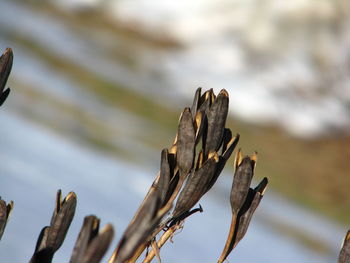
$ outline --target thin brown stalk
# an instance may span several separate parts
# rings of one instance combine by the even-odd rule
[[[232,249],[232,242],[235,234],[237,215],[237,213],[233,213],[232,216],[231,224],[229,234],[227,238],[225,246],[220,257],[218,261],[218,263],[220,263],[224,262],[224,261],[231,251]]]
[[[157,243],[157,246],[159,250],[174,234],[181,226],[178,223],[163,233],[163,235],[162,235]],[[156,250],[155,252],[153,248],[148,254],[144,260],[143,259],[143,263],[148,263],[152,261],[152,260],[156,255]]]

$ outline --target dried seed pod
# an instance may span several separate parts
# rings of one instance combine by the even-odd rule
[[[92,215],[84,218],[84,222],[75,245],[70,261],[70,263],[97,263],[101,260],[108,248],[112,240],[114,233],[113,227],[108,223],[99,234],[99,220],[96,216]]]
[[[252,190],[252,193],[250,198],[248,193],[248,196],[246,202],[248,202],[247,209],[242,215],[239,215],[239,221],[237,233],[235,240],[235,244],[234,246],[238,244],[244,236],[246,233],[252,217],[261,200],[263,196],[264,191],[266,187],[267,181],[266,182],[265,187],[263,191],[263,192],[255,191],[257,190]],[[267,180],[268,179],[264,178],[265,181],[265,179]]]
[[[101,231],[90,243],[81,262],[84,263],[99,263],[111,244],[114,234],[114,230],[112,226],[113,225],[107,224]]]
[[[52,219],[51,223],[48,237],[47,242],[47,246],[53,248],[56,252],[60,247],[64,240],[75,213],[76,204],[77,200],[74,192],[70,192],[62,202],[60,203],[58,211],[59,212],[55,211],[54,215],[55,215]]]
[[[61,190],[58,190],[57,194],[56,205],[49,227],[44,227],[41,232],[38,239],[36,246],[35,251],[30,261],[32,263],[47,262],[51,262],[54,254],[60,247],[64,240],[70,225],[74,216],[76,205],[77,199],[75,193],[71,192],[67,195],[63,201],[61,201]]]
[[[3,234],[8,220],[10,214],[13,208],[14,203],[12,202],[14,201],[10,201],[10,203],[6,205],[6,202],[0,198],[0,241],[1,239]]]
[[[35,249],[36,252],[43,251],[46,249],[46,242],[48,237],[49,231],[50,226],[45,226],[41,231],[38,238]],[[54,252],[53,250],[54,249],[50,249],[51,253],[52,251],[52,257]]]
[[[0,58],[0,106],[1,106],[8,96],[10,92],[9,88],[5,90],[5,86],[8,79],[8,77],[12,68],[13,58],[13,53],[11,49],[7,48]]]
[[[195,149],[195,132],[191,113],[189,108],[185,108],[181,116],[178,128],[177,149],[177,164],[179,168],[180,172],[180,176],[186,176],[193,166],[194,161]]]
[[[201,94],[201,88],[198,88],[195,93],[194,99],[193,102],[191,109],[191,113],[192,113],[193,120],[195,120],[195,118],[197,111],[199,107],[199,105]]]
[[[165,199],[169,187],[171,175],[170,174],[170,167],[168,159],[169,154],[167,149],[163,149],[161,155],[160,174],[159,182],[158,183],[158,187],[160,191],[160,196],[162,204],[163,203]]]
[[[236,157],[236,169],[234,177],[232,186],[230,199],[231,203],[231,206],[233,213],[238,213],[246,199],[249,189],[254,172],[255,163],[254,159],[247,156],[242,159],[242,155],[239,150]]]
[[[77,263],[81,262],[84,255],[88,246],[90,241],[98,235],[100,221],[96,216],[92,215],[90,216],[86,216],[84,219],[83,225],[79,233],[79,235],[74,247],[72,255],[70,261],[70,263]]]
[[[177,217],[183,213],[191,209],[200,199],[206,191],[207,187],[216,171],[216,166],[219,158],[215,151],[209,158],[202,166],[202,167],[195,171],[191,173],[183,189],[180,193],[173,213],[173,218]]]
[[[208,122],[208,127],[205,146],[205,151],[206,155],[211,151],[217,151],[220,147],[223,137],[228,111],[229,101],[228,94],[226,90],[221,90],[219,94],[210,108],[207,116]]]
[[[339,263],[346,263],[350,262],[350,231],[349,229],[344,238],[344,239],[341,250],[339,255],[338,262]]]
[[[46,243],[48,238],[49,232],[49,226],[45,226],[41,231],[38,238],[36,245],[35,251],[30,261],[30,263],[43,263],[41,262],[49,263],[51,262],[55,252],[52,247],[47,247]]]
[[[136,217],[133,221],[127,228],[122,237],[117,247],[109,261],[110,263],[115,262],[121,263],[126,261],[132,257],[135,252],[142,243],[147,242],[149,237],[161,219],[157,217],[157,213],[159,209],[161,204],[160,195],[160,191],[153,191],[142,206],[139,212]]]

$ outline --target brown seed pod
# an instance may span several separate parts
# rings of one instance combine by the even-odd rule
[[[152,233],[155,228],[159,222],[161,218],[157,217],[157,213],[161,205],[160,195],[160,191],[152,191],[142,206],[136,217],[133,221],[127,228],[122,237],[118,245],[109,262],[116,262],[121,263],[126,261],[131,258],[141,244],[148,241],[148,238]]]
[[[74,247],[72,255],[70,261],[70,263],[77,263],[81,262],[84,255],[88,246],[90,241],[98,235],[100,221],[96,216],[92,215],[88,216],[87,215],[84,219],[83,225],[79,233],[79,235]]]
[[[211,151],[218,151],[220,147],[222,141],[228,112],[229,100],[228,94],[226,90],[222,90],[217,97],[211,107],[207,115],[208,122],[208,126],[205,147],[205,156]]]
[[[195,131],[192,119],[192,116],[189,108],[185,108],[180,118],[180,121],[178,126],[177,147],[176,155],[177,162],[180,172],[180,176],[186,176],[193,166],[194,161],[195,149]]]
[[[169,154],[167,149],[163,149],[161,155],[160,174],[159,180],[157,185],[159,189],[160,193],[161,202],[163,203],[165,199],[169,187],[171,175],[169,162],[168,158]]]
[[[246,199],[254,172],[255,162],[251,157],[247,156],[242,159],[242,155],[240,151],[236,154],[236,169],[234,177],[232,186],[230,199],[231,203],[231,206],[233,213],[238,213]]]
[[[195,118],[197,111],[199,107],[200,100],[201,94],[201,88],[198,88],[195,93],[194,99],[193,102],[191,109],[192,117],[194,122]]]
[[[183,189],[180,193],[173,213],[173,217],[177,217],[183,213],[191,209],[200,199],[206,191],[207,187],[211,180],[216,170],[216,166],[218,161],[218,156],[215,151],[204,164],[197,170],[191,173]]]
[[[65,198],[59,205],[56,209],[52,218],[50,227],[46,246],[51,247],[56,251],[60,248],[64,240],[75,213],[75,211],[77,200],[76,196],[74,192],[70,192]]]
[[[114,230],[112,226],[113,225],[107,224],[100,232],[90,243],[81,262],[84,263],[99,263],[111,244],[114,234]]]
[[[70,192],[61,202],[61,190],[58,190],[56,197],[56,206],[52,216],[50,225],[43,228],[39,236],[34,253],[29,263],[51,262],[55,252],[59,249],[62,244],[64,240],[75,213],[77,198],[74,192]]]
[[[114,235],[114,231],[112,225],[108,224],[99,232],[99,226],[100,220],[96,216],[92,215],[84,218],[84,222],[75,245],[70,261],[70,263],[97,263],[101,260],[108,248],[112,240]]]

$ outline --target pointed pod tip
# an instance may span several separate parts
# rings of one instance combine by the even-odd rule
[[[105,225],[101,230],[101,234],[107,232],[112,232],[114,235],[114,229],[112,224],[109,223]]]
[[[176,154],[177,150],[177,146],[174,144],[169,150],[169,154]]]
[[[242,148],[239,148],[236,154],[234,164],[236,170],[241,163],[242,163],[243,157],[243,153],[241,149]]]
[[[72,198],[77,199],[77,197],[75,193],[73,192],[69,192],[65,199],[67,200],[65,201],[67,201]]]
[[[13,57],[13,50],[12,49],[8,47],[8,48],[5,49],[4,55],[6,55],[12,57]]]
[[[227,89],[222,89],[219,94],[218,96],[222,95],[226,97],[229,97],[229,95],[227,91],[225,90]]]
[[[217,162],[219,161],[219,156],[217,152],[215,151],[210,151],[208,155],[208,159],[214,158],[212,159],[216,160],[214,161]]]
[[[268,182],[268,178],[266,177],[264,177],[260,183],[259,182],[258,186],[256,186],[254,190],[259,193],[260,193],[261,196],[263,196],[267,188]]]
[[[250,160],[254,161],[256,164],[257,160],[257,151],[256,151],[250,156]]]

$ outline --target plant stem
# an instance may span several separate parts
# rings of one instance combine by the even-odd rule
[[[232,243],[235,232],[237,216],[237,213],[233,213],[232,216],[230,229],[229,234],[227,238],[225,246],[219,259],[217,263],[221,263],[224,262],[224,261],[232,249]]]
[[[157,243],[158,248],[160,249],[173,235],[176,231],[177,230],[181,227],[179,224],[177,224],[175,225],[167,230],[167,231],[162,234],[164,235],[162,235]],[[152,261],[152,260],[156,254],[153,248],[148,254],[142,263],[148,263]]]

